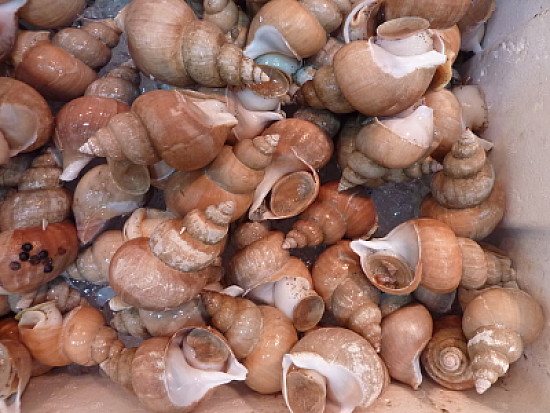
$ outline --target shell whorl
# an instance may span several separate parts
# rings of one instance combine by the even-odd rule
[[[479,142],[478,138],[470,131],[466,131],[458,141],[454,143],[450,153],[446,155],[443,164],[443,170],[435,175],[431,183],[432,193],[437,202],[447,208],[466,208],[478,205],[489,197],[494,187],[495,177],[492,165],[486,157],[485,151]]]
[[[256,83],[267,82],[270,80],[269,76],[249,58],[244,56],[241,48],[233,44],[225,43],[220,49],[217,59],[217,63],[220,77],[229,85],[234,86],[239,86]]]

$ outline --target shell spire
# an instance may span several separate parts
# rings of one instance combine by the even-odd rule
[[[113,98],[130,106],[140,93],[139,88],[140,79],[138,70],[131,59],[111,70],[103,77],[96,80],[89,85],[83,95],[99,96],[109,98]]]
[[[421,206],[421,215],[438,219],[448,224],[458,236],[479,240],[491,233],[504,215],[505,201],[501,187],[496,183],[493,167],[485,152],[479,138],[467,129],[458,141],[454,143],[451,150],[445,157],[443,163],[443,170],[435,174],[431,183],[432,194],[425,199]]]

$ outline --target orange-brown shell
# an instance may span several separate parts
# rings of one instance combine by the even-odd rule
[[[434,125],[434,138],[430,152],[430,156],[437,160],[442,161],[445,155],[450,151],[453,144],[461,137],[462,133],[461,107],[459,102],[456,98],[453,93],[446,89],[435,91],[429,91],[424,96],[425,104],[433,109]]]
[[[17,67],[15,73],[16,78],[35,87],[45,98],[54,100],[67,101],[71,100],[83,95],[88,85],[94,81],[97,77],[97,73],[81,61],[64,50],[46,41],[41,41],[26,52],[22,61]]]
[[[19,12],[19,16],[35,26],[46,28],[53,28],[70,25],[75,19],[82,12],[86,6],[86,0],[28,0]]]
[[[3,288],[11,293],[20,294],[32,291],[42,284],[53,279],[63,272],[76,258],[79,246],[74,225],[68,222],[49,224],[44,230],[41,226],[35,227],[29,227],[0,233],[0,250],[2,254],[0,258],[0,282]],[[19,256],[22,251],[22,244],[30,243],[33,247],[30,253],[31,261],[21,261]],[[42,251],[48,251],[48,258],[40,259],[37,255]],[[47,260],[51,258],[51,266]],[[51,271],[45,272],[51,267]]]
[[[52,113],[45,99],[34,89],[25,83],[11,78],[0,77],[0,113],[4,110],[14,109],[5,120],[0,121],[0,133],[4,134],[9,142],[12,134],[16,137],[22,133],[27,132],[29,136],[23,136],[24,141],[20,148],[10,147],[11,151],[15,151],[14,156],[18,151],[27,152],[37,149],[46,143],[49,139],[53,131],[53,118]],[[34,126],[30,131],[20,130],[5,121],[14,120],[13,115],[22,117],[16,120],[27,127],[34,124]]]

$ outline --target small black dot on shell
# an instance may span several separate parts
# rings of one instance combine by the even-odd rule
[[[47,258],[49,254],[47,250],[41,250],[38,254],[38,258],[41,260],[43,260]]]
[[[21,264],[20,263],[16,261],[12,261],[11,263],[10,261],[9,267],[11,270],[16,271],[20,269],[21,268]]]
[[[46,264],[44,267],[44,273],[49,273],[53,271],[53,266],[49,264]]]
[[[19,255],[19,260],[22,261],[28,261],[30,257],[29,253],[27,252],[21,252]]]
[[[21,247],[22,251],[27,252],[28,252],[32,251],[33,247],[34,246],[30,243],[23,243]]]

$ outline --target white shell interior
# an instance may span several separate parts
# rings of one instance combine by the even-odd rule
[[[404,385],[392,384],[373,406],[367,409],[358,409],[354,413],[547,413],[550,409],[550,359],[549,355],[550,337],[550,266],[550,215],[547,211],[550,204],[550,174],[548,170],[548,150],[550,143],[547,132],[550,128],[550,94],[546,85],[550,63],[550,38],[548,32],[550,25],[550,0],[533,0],[522,2],[507,0],[497,0],[497,8],[488,25],[482,53],[474,57],[470,73],[473,83],[479,83],[484,91],[489,107],[489,127],[481,136],[494,142],[495,146],[490,156],[494,163],[497,175],[506,185],[508,206],[505,219],[493,238],[494,242],[508,252],[513,258],[520,286],[531,294],[542,304],[547,322],[540,338],[525,349],[525,356],[512,365],[507,375],[483,395],[477,395],[475,390],[463,392],[445,390],[426,378],[416,392]],[[23,396],[23,413],[56,413],[67,412],[92,413],[147,413],[135,397],[118,386],[113,385],[110,379],[96,375],[71,375],[57,368],[53,373],[33,378]],[[194,413],[288,413],[281,395],[259,396],[242,385],[229,384],[217,388],[210,400],[196,408]]]

